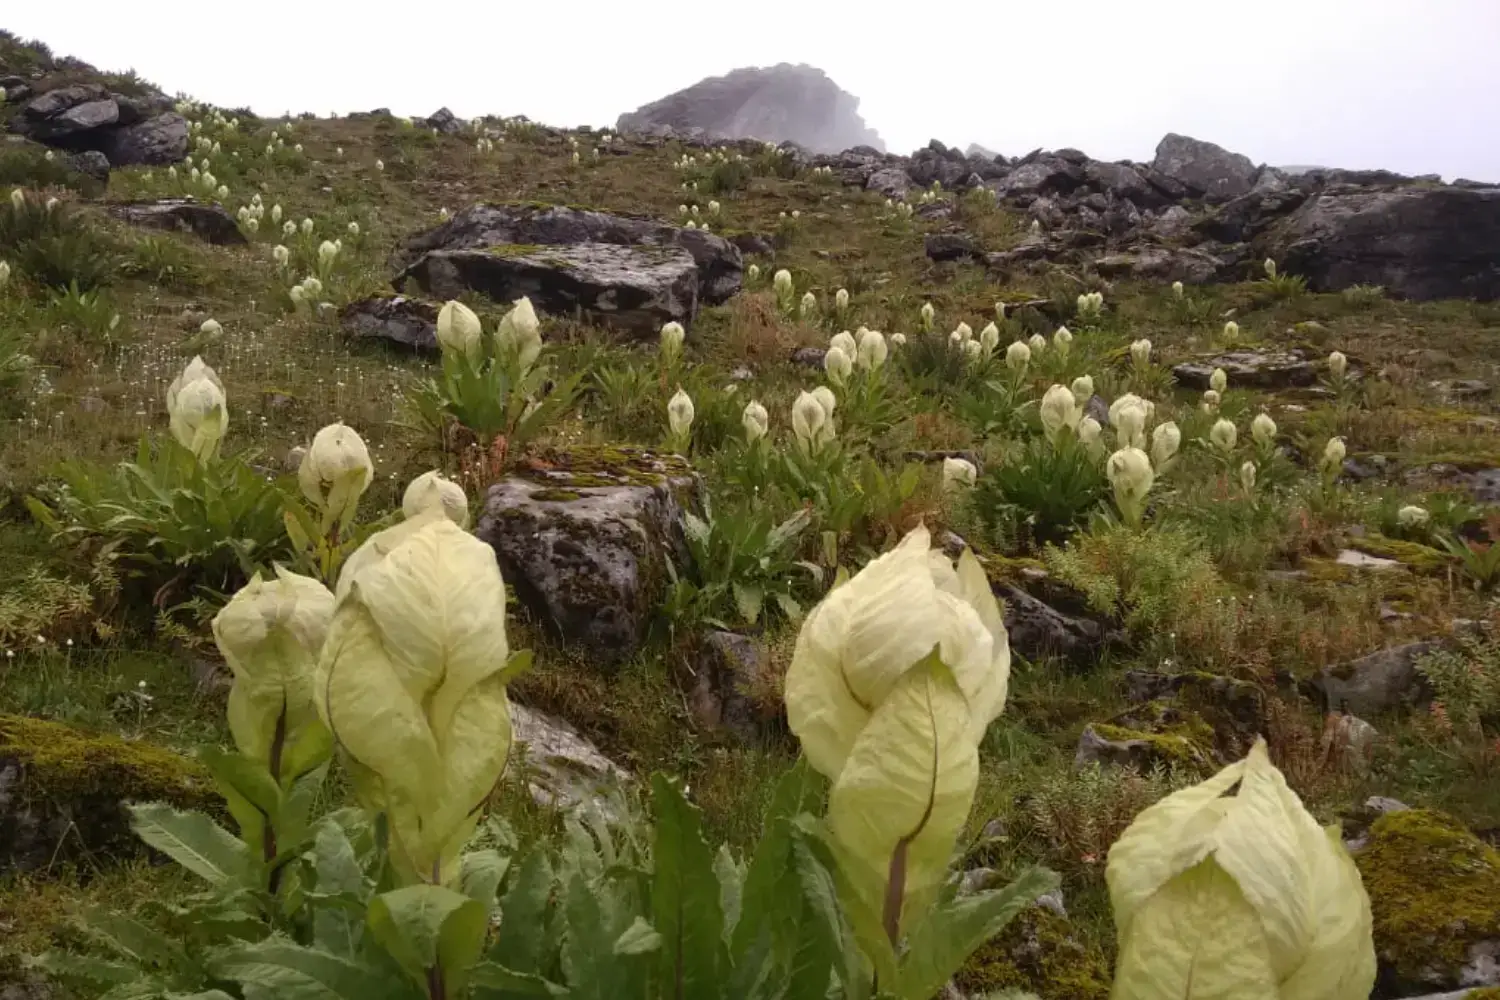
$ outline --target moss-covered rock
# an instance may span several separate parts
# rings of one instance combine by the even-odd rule
[[[614,665],[629,657],[642,640],[669,582],[668,561],[686,558],[681,522],[683,509],[695,503],[698,480],[683,458],[630,448],[583,448],[546,453],[491,488],[477,534],[495,548],[507,582],[513,586],[520,602],[563,639],[583,645],[597,664]]]
[[[193,761],[166,750],[53,722],[12,715],[0,715],[0,870],[26,870],[85,856],[95,859],[135,850],[138,843],[131,832],[123,803],[138,801],[168,801],[184,808],[216,808],[218,800],[206,771]]]
[[[1454,562],[1449,555],[1432,547],[1409,541],[1389,538],[1379,534],[1370,534],[1350,542],[1352,548],[1371,555],[1394,560],[1418,573],[1440,573]]]
[[[1263,690],[1254,683],[1205,672],[1170,674],[1131,670],[1125,676],[1127,695],[1133,702],[1156,703],[1168,702],[1178,711],[1192,714],[1202,719],[1212,731],[1214,749],[1218,760],[1225,763],[1242,758],[1264,728],[1265,699]]]
[[[999,935],[976,951],[955,978],[956,985],[967,995],[984,996],[993,991],[1025,989],[1046,1000],[1107,1000],[1111,987],[1110,963],[1099,945],[1082,941],[1074,932],[1068,920],[1045,906],[1032,906],[1015,919]]]
[[[1355,857],[1373,908],[1375,944],[1381,967],[1380,986],[1389,995],[1402,995],[1427,990],[1500,985],[1500,852],[1482,842],[1453,817],[1431,810],[1408,810],[1386,814],[1373,824],[1367,844]]]
[[[1075,755],[1075,763],[1080,766],[1093,763],[1129,766],[1145,772],[1157,768],[1205,770],[1216,761],[1215,730],[1198,714],[1167,701],[1152,701],[1135,707],[1108,721],[1088,724],[1081,735]]]

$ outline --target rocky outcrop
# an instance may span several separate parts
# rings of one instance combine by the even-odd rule
[[[430,302],[399,295],[395,296],[379,296],[350,303],[340,311],[340,326],[350,339],[380,341],[408,350],[437,354],[439,348],[436,333],[437,306]]]
[[[1366,717],[1419,703],[1429,696],[1426,683],[1415,666],[1422,657],[1440,650],[1443,644],[1435,641],[1418,641],[1383,649],[1346,663],[1324,669],[1315,683],[1326,699],[1328,710],[1347,712]]]
[[[759,638],[714,629],[701,637],[692,665],[693,680],[687,693],[689,706],[700,725],[727,732],[747,741],[757,741],[772,731],[784,728],[783,708],[780,697],[766,697],[766,691],[776,691],[769,651]]]
[[[1446,298],[1500,299],[1500,187],[1475,189],[1435,186],[1409,186],[1378,190],[1331,188],[1311,197],[1267,238],[1266,249],[1288,272],[1304,276],[1315,291],[1336,291],[1357,284],[1382,285],[1391,295],[1418,300]]]
[[[1318,371],[1310,357],[1298,350],[1250,350],[1246,349],[1220,353],[1187,360],[1173,366],[1173,374],[1179,384],[1193,389],[1208,389],[1214,370],[1223,369],[1231,387],[1272,389],[1312,385],[1316,380]]]
[[[510,247],[470,250],[437,250],[428,253],[404,273],[429,294],[440,299],[456,299],[468,291],[477,291],[500,303],[528,297],[536,308],[555,315],[583,317],[638,339],[651,339],[668,321],[690,325],[697,311],[698,272],[691,255],[677,247],[620,245],[604,243],[582,243],[564,246]]]
[[[0,877],[86,856],[92,866],[109,857],[140,854],[144,847],[132,834],[124,804],[131,802],[166,801],[183,808],[214,808],[217,797],[208,773],[194,762],[163,749],[72,728],[64,724],[18,716],[0,715]]]
[[[517,598],[540,622],[565,641],[582,646],[601,669],[610,670],[629,658],[639,645],[670,581],[666,563],[686,558],[681,520],[684,506],[693,504],[698,486],[696,477],[683,459],[629,448],[591,448],[552,453],[532,462],[490,488],[476,534],[494,548],[507,583],[514,587]]]
[[[1248,193],[1254,187],[1258,169],[1248,157],[1228,151],[1216,144],[1169,132],[1158,145],[1152,166],[1156,171],[1180,183],[1191,193],[1211,201],[1226,201]]]
[[[98,83],[79,83],[48,90],[30,99],[11,120],[11,129],[36,141],[76,153],[90,151],[103,154],[112,166],[137,165],[165,165],[179,162],[188,152],[188,130],[186,120],[171,110],[171,102],[163,95],[130,96],[110,91]]]
[[[680,228],[654,221],[562,206],[519,204],[471,206],[442,224],[408,239],[392,256],[398,289],[411,277],[436,296],[450,297],[469,287],[508,302],[535,289],[537,307],[569,315],[581,308],[600,321],[633,331],[675,320],[690,324],[699,303],[720,304],[741,289],[744,261],[739,249],[725,238],[701,230]]]
[[[616,127],[622,132],[648,132],[664,128],[691,134],[698,129],[709,136],[731,138],[753,138],[774,143],[789,141],[815,152],[831,153],[862,145],[885,149],[879,134],[868,128],[858,114],[858,99],[840,89],[823,71],[810,66],[783,64],[766,68],[740,68],[720,77],[709,78],[619,117]]]
[[[235,219],[219,206],[201,203],[191,198],[178,198],[152,201],[113,203],[108,206],[109,212],[124,221],[144,227],[190,233],[214,245],[237,245],[246,243],[247,239],[239,229]]]

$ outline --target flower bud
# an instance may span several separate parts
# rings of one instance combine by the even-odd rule
[[[433,510],[372,536],[346,563],[337,607],[318,665],[315,683],[317,709],[343,752],[356,796],[367,811],[384,815],[390,834],[390,860],[399,882],[449,884],[457,881],[459,853],[476,828],[484,804],[504,769],[512,738],[505,686],[510,655],[505,633],[506,593],[493,549]]]
[[[1263,269],[1268,279],[1275,279],[1277,276],[1277,266],[1274,260],[1268,257],[1263,261]]]
[[[1175,422],[1168,422],[1158,425],[1152,432],[1151,462],[1158,473],[1165,473],[1175,460],[1181,444],[1181,433]]]
[[[773,276],[773,284],[774,288],[778,294],[789,296],[793,289],[793,282],[792,277],[789,271],[785,269],[778,269]]]
[[[477,361],[482,351],[482,326],[478,317],[469,307],[455,300],[448,302],[440,309],[436,325],[436,336],[442,350]]]
[[[1070,348],[1074,338],[1071,332],[1066,326],[1060,326],[1055,332],[1053,336],[1053,345],[1058,351],[1060,355],[1066,356]]]
[[[339,252],[339,248],[331,241],[325,240],[320,245],[318,251],[318,258],[321,266],[325,268],[331,268]]]
[[[1329,440],[1325,447],[1321,462],[1325,475],[1336,476],[1341,473],[1346,454],[1346,447],[1342,437],[1334,437]]]
[[[1073,392],[1068,387],[1061,385],[1053,385],[1046,391],[1040,404],[1039,415],[1045,435],[1049,441],[1056,442],[1059,436],[1064,430],[1071,431],[1075,429],[1082,415]]]
[[[788,721],[810,765],[831,781],[827,823],[834,854],[850,889],[862,906],[895,932],[924,918],[947,878],[954,845],[965,824],[978,782],[978,746],[988,725],[1003,710],[1011,656],[1001,613],[981,566],[967,551],[956,566],[931,549],[928,529],[919,526],[892,551],[870,562],[807,614],[784,681]]]
[[[1033,356],[1038,356],[1044,353],[1048,345],[1047,339],[1042,335],[1038,333],[1032,335],[1027,342]]]
[[[935,318],[935,310],[930,302],[927,302],[921,307],[920,314],[923,330],[931,331]]]
[[[907,342],[907,336],[903,333],[897,332],[890,335],[888,339],[889,343],[896,347],[903,347]]]
[[[852,359],[858,352],[857,343],[853,335],[847,331],[842,331],[830,338],[830,347],[835,347],[842,351]]]
[[[9,281],[11,273],[11,268],[8,262],[0,260],[0,289],[3,289]]]
[[[373,479],[373,466],[365,443],[355,431],[340,422],[323,427],[315,436],[299,467],[298,480],[303,493],[323,514],[321,529],[326,535],[337,525],[341,530],[351,524],[360,498]]]
[[[690,396],[680,387],[668,402],[667,407],[669,428],[674,437],[685,441],[689,435],[695,414],[694,405]]]
[[[515,301],[514,305],[502,318],[495,330],[494,339],[497,352],[501,357],[514,357],[523,372],[528,371],[540,355],[543,345],[540,332],[540,323],[529,297],[523,297]]]
[[[959,488],[966,488],[974,486],[977,478],[977,470],[973,463],[965,459],[956,457],[944,458],[942,472],[942,482],[944,490],[951,490]]]
[[[824,361],[824,367],[831,381],[836,385],[842,386],[852,373],[853,365],[851,358],[843,349],[837,346],[831,346],[825,354]]]
[[[170,431],[177,442],[192,452],[201,463],[217,457],[220,443],[227,429],[227,402],[222,383],[216,373],[198,357],[194,357],[184,370],[169,386],[166,397]]]
[[[1006,364],[1011,370],[1019,373],[1025,371],[1030,362],[1032,352],[1030,347],[1025,342],[1017,341],[1009,345],[1006,354]]]
[[[264,580],[259,573],[227,603],[212,621],[214,639],[234,677],[228,698],[227,721],[239,754],[264,766],[281,786],[325,760],[333,745],[316,709],[314,687],[315,668],[334,613],[335,596],[317,580],[290,572],[277,565],[273,580]]]
[[[888,348],[885,337],[878,331],[866,330],[859,340],[858,347],[857,360],[861,368],[872,371],[878,370],[886,361],[888,354]]]
[[[1273,998],[1316,997],[1320,1000],[1365,1000],[1375,983],[1377,965],[1369,900],[1336,825],[1322,830],[1270,761],[1264,740],[1257,740],[1247,757],[1200,784],[1177,791],[1141,812],[1110,849],[1106,877],[1119,939],[1114,988],[1115,998],[1239,996]]]
[[[1251,424],[1252,439],[1263,448],[1268,448],[1274,444],[1277,431],[1277,427],[1274,421],[1268,414],[1260,413],[1253,420]]]
[[[1225,340],[1232,342],[1238,339],[1240,329],[1238,324],[1235,321],[1231,320],[1225,323],[1223,329],[1223,336]]]
[[[300,231],[305,236],[312,235],[314,228],[314,221],[310,218],[304,218],[300,225]]]
[[[1077,432],[1080,442],[1097,458],[1102,455],[1103,448],[1102,435],[1102,427],[1099,422],[1090,416],[1083,416],[1077,426]]]
[[[1129,349],[1132,360],[1135,365],[1143,367],[1150,363],[1152,344],[1149,339],[1138,339],[1131,344]]]
[[[414,519],[429,511],[439,510],[450,520],[462,528],[467,528],[469,523],[469,510],[467,497],[462,487],[433,470],[414,478],[403,494],[402,506],[403,516],[409,520]]]
[[[971,327],[965,322],[960,321],[956,327],[954,332],[958,334],[960,341],[966,341],[972,339],[974,335]]]
[[[1222,394],[1227,390],[1227,375],[1223,368],[1216,367],[1210,377],[1210,388],[1217,393]]]
[[[1205,413],[1216,413],[1221,402],[1221,393],[1215,390],[1211,389],[1204,391],[1202,398],[1202,408]]]
[[[1397,514],[1398,523],[1402,528],[1411,529],[1424,527],[1430,523],[1430,512],[1421,506],[1408,505],[1400,508]]]
[[[765,407],[757,401],[753,400],[746,405],[742,415],[742,425],[745,431],[747,442],[753,443],[766,435],[769,428],[769,414]]]
[[[841,312],[847,310],[849,306],[849,293],[845,288],[839,288],[835,294],[835,308]]]
[[[1233,451],[1237,442],[1237,429],[1232,421],[1220,418],[1211,428],[1209,434],[1210,441],[1215,448],[1227,455]]]
[[[1328,357],[1327,362],[1330,373],[1334,379],[1338,380],[1343,378],[1347,369],[1347,359],[1345,355],[1338,351],[1332,351]]]
[[[1106,476],[1114,491],[1117,506],[1129,525],[1139,525],[1144,512],[1145,502],[1154,482],[1155,475],[1149,458],[1145,452],[1135,447],[1125,447],[1111,454],[1106,464]]]
[[[660,352],[663,359],[668,365],[672,365],[680,358],[685,338],[685,330],[681,323],[673,321],[664,325],[660,332]]]
[[[1142,405],[1131,405],[1117,408],[1112,407],[1111,415],[1111,424],[1115,427],[1117,444],[1123,447],[1138,448],[1144,446],[1145,438],[1146,410]]]
[[[809,318],[816,314],[818,307],[816,296],[812,291],[808,291],[802,296],[799,308],[800,316],[805,319]]]
[[[1242,463],[1239,472],[1240,483],[1244,492],[1248,494],[1253,492],[1255,486],[1257,474],[1257,468],[1254,462],[1248,460]]]
[[[792,426],[799,445],[806,452],[816,451],[825,439],[825,430],[831,419],[830,414],[815,395],[804,391],[795,400],[792,410]]]
[[[986,355],[992,354],[998,347],[1000,336],[997,326],[993,323],[988,323],[981,331],[979,335],[979,344]]]
[[[1183,282],[1179,280],[1173,282],[1171,286],[1173,298],[1180,301],[1184,298],[1185,291]]]
[[[1094,394],[1094,384],[1091,376],[1085,374],[1074,379],[1070,387],[1075,399],[1080,400],[1083,406]]]

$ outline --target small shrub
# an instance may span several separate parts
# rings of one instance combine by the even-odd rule
[[[996,541],[1017,538],[1038,546],[1060,542],[1072,534],[1098,506],[1108,489],[1099,464],[1086,448],[1070,437],[1061,438],[1056,446],[1039,437],[1028,439],[1017,455],[987,469],[977,482],[971,501],[976,514]]]
[[[19,148],[0,150],[0,188],[8,189],[18,187],[34,189],[57,188],[68,188],[90,196],[98,195],[102,186],[96,180],[71,168],[62,153],[54,153],[49,160],[44,150],[36,146],[24,145]]]
[[[160,286],[182,290],[194,288],[200,283],[201,277],[189,251],[182,243],[168,236],[146,236],[132,244],[121,268],[126,274]]]
[[[113,246],[72,207],[60,202],[49,208],[44,200],[28,194],[17,203],[13,198],[0,203],[0,246],[8,247],[7,256],[14,266],[37,283],[56,288],[66,288],[74,284],[86,292],[107,283],[113,271]]]
[[[1436,652],[1422,658],[1417,662],[1417,670],[1432,686],[1438,704],[1451,722],[1475,730],[1485,725],[1500,725],[1500,626],[1499,618],[1484,633],[1462,637],[1457,650]]]
[[[1083,768],[1054,774],[1031,794],[1024,811],[1024,828],[1044,843],[1048,857],[1061,868],[1101,871],[1110,847],[1140,812],[1176,789],[1191,783],[1189,776],[1179,779],[1161,769],[1143,773],[1128,767],[1103,767],[1096,763]]]
[[[1357,284],[1344,289],[1341,294],[1341,298],[1347,306],[1357,309],[1371,309],[1385,300],[1385,286],[1361,284]]]

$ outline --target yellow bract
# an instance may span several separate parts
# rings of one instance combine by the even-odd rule
[[[338,604],[317,672],[318,709],[347,756],[358,796],[368,810],[385,813],[391,826],[393,864],[405,881],[449,882],[456,877],[459,851],[472,833],[481,807],[504,769],[512,741],[504,671],[509,653],[505,631],[505,590],[493,550],[433,510],[373,537],[345,567]]]
[[[1321,829],[1270,761],[1264,741],[1258,741],[1247,757],[1200,784],[1175,793],[1141,813],[1109,852],[1107,879],[1120,941],[1113,1000],[1366,1000],[1374,983],[1376,967],[1369,900],[1336,828]]]

